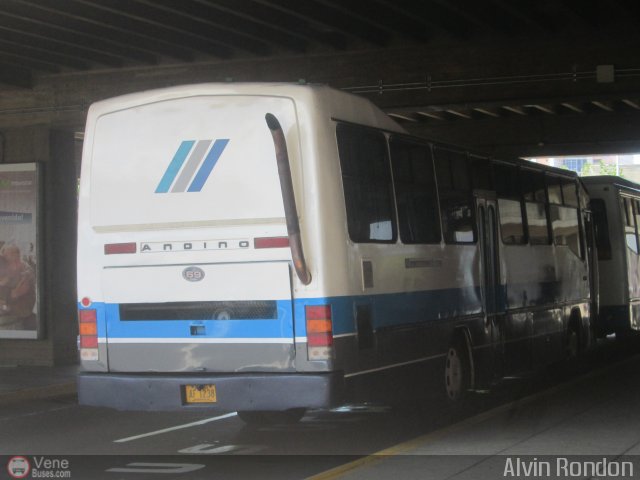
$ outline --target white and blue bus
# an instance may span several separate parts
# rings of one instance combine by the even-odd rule
[[[640,221],[640,185],[623,178],[615,176],[593,176],[582,179],[588,191],[595,229],[598,259],[599,285],[599,313],[593,327],[599,337],[613,333],[620,337],[625,337],[631,334],[640,332],[640,241],[639,237]]]
[[[275,84],[202,84],[142,92],[95,103],[88,112],[79,199],[78,270],[79,344],[83,370],[78,386],[81,404],[136,410],[208,409],[236,411],[248,422],[300,417],[307,408],[329,408],[354,397],[373,399],[385,393],[398,394],[400,378],[408,379],[409,395],[441,390],[453,401],[504,378],[575,354],[589,345],[592,304],[587,198],[574,173],[514,160],[494,159],[413,137],[367,100],[322,86]]]

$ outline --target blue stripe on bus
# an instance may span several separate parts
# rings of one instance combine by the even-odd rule
[[[187,191],[190,192],[199,192],[203,187],[210,174],[228,143],[230,139],[217,139],[212,146],[210,151],[196,175],[193,181]]]
[[[296,321],[295,329],[297,337],[306,335],[305,314],[305,305],[331,305],[332,311],[333,335],[356,333],[355,313],[358,306],[371,306],[373,329],[428,322],[444,318],[452,318],[458,316],[475,314],[481,312],[481,305],[480,288],[471,286],[466,288],[384,294],[306,299],[295,299],[294,304],[294,317]]]
[[[156,189],[155,193],[167,193],[189,153],[195,142],[196,141],[191,140],[187,141],[183,141],[180,145],[162,178]]]
[[[371,307],[373,328],[377,329],[430,322],[467,315],[481,314],[481,287],[470,287],[387,294],[310,298],[297,299],[277,301],[278,319],[226,320],[197,320],[119,321],[119,304],[94,303],[90,308],[98,309],[99,336],[107,333],[111,338],[193,338],[190,332],[190,325],[202,325],[206,328],[204,338],[289,338],[306,336],[305,306],[320,305],[331,305],[334,335],[352,334],[356,332],[355,315],[357,307],[362,305]],[[577,292],[564,291],[562,283],[555,281],[526,284],[510,285],[510,308],[530,307],[562,303],[563,299],[578,298]],[[500,311],[505,311],[507,295],[506,286],[500,285],[498,293]]]
[[[107,333],[110,338],[289,338],[293,338],[293,324],[291,316],[290,301],[278,301],[278,319],[224,320],[194,320],[119,321],[119,304],[103,304],[102,306],[105,310]],[[191,325],[204,326],[205,334],[195,336],[191,335]]]
[[[371,305],[373,328],[384,328],[403,324],[430,321],[451,316],[471,314],[480,312],[479,288],[474,287],[469,288],[390,294],[295,299],[293,303],[293,313],[291,300],[277,300],[278,319],[224,320],[171,320],[119,321],[119,304],[94,303],[91,308],[104,311],[104,315],[99,314],[99,318],[105,318],[108,336],[112,338],[191,338],[190,325],[201,325],[205,327],[205,338],[292,338],[306,335],[305,305],[331,305],[334,335],[355,333],[355,312],[358,305]]]

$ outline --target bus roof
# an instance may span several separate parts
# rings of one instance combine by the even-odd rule
[[[640,184],[634,182],[624,178],[618,176],[608,175],[600,175],[598,176],[593,176],[581,177],[581,181],[586,185],[602,185],[606,184],[629,189],[637,191],[640,191]]]
[[[105,114],[146,104],[181,98],[204,96],[270,96],[290,98],[298,104],[310,104],[321,105],[332,119],[379,128],[398,133],[407,133],[404,129],[367,99],[323,85],[307,85],[287,83],[202,83],[157,89],[124,95],[96,102],[89,108],[89,119],[99,117]]]

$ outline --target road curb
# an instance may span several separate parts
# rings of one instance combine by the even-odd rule
[[[77,388],[75,380],[74,382],[62,383],[40,387],[28,388],[5,393],[0,393],[0,405],[7,405],[24,401],[37,400],[61,396],[68,395],[72,395],[77,393]]]

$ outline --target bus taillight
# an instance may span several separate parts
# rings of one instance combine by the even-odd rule
[[[289,247],[289,237],[258,237],[254,239],[254,249],[277,248],[285,248]]]
[[[119,254],[135,254],[137,251],[137,246],[135,242],[131,242],[127,243],[104,244],[104,255]]]
[[[332,357],[333,349],[332,314],[330,305],[320,305],[316,306],[305,306],[308,356],[309,360],[326,360]]]
[[[79,343],[81,359],[84,360],[98,360],[98,347],[97,324],[97,311],[94,309],[82,309],[78,311],[79,323]]]

